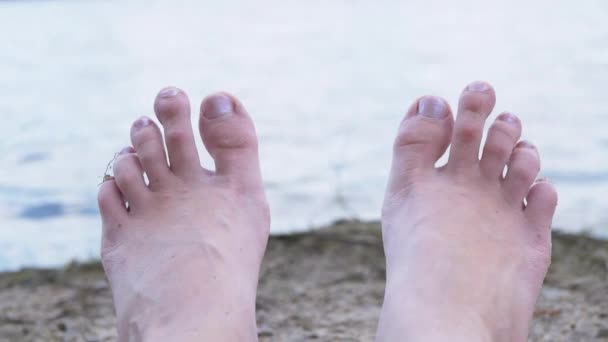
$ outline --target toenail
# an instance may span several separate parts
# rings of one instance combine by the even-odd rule
[[[135,151],[133,147],[126,147],[122,149],[119,153],[121,155],[123,154],[134,153]]]
[[[441,119],[447,116],[447,112],[446,107],[444,101],[438,98],[430,96],[426,96],[419,100],[418,107],[418,114],[428,117],[437,119]]]
[[[516,147],[521,148],[525,148],[536,149],[536,148],[533,144],[529,142],[524,140],[519,142]]]
[[[145,127],[151,124],[151,120],[149,118],[145,117],[142,117],[140,118],[134,122],[133,127],[136,129],[140,129]]]
[[[503,113],[498,116],[498,120],[500,120],[509,123],[516,123],[518,120],[516,116],[510,113]]]
[[[485,92],[489,90],[491,88],[490,87],[487,83],[479,81],[474,81],[476,82],[473,82],[468,85],[466,90],[472,92]]]
[[[232,99],[225,95],[220,94],[212,97],[207,100],[204,106],[204,111],[203,115],[208,119],[214,119],[228,115],[233,113],[234,109],[234,105]]]
[[[179,93],[179,91],[177,88],[173,87],[166,87],[159,92],[158,97],[164,98],[168,98],[173,97]]]

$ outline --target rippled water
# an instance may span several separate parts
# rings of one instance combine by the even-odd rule
[[[587,230],[608,237],[608,120],[608,97],[605,84],[608,78],[608,1],[564,1],[407,1],[191,1],[180,2],[136,1],[127,2],[25,1],[0,2],[0,109],[3,133],[0,143],[0,270],[29,265],[56,265],[70,259],[96,257],[99,243],[99,221],[95,202],[96,188],[113,153],[128,143],[129,122],[141,114],[151,114],[154,95],[163,85],[178,85],[187,91],[195,104],[212,91],[227,89],[240,97],[254,116],[261,141],[262,164],[273,214],[273,232],[287,232],[306,229],[340,218],[378,218],[385,183],[394,131],[405,109],[416,96],[432,92],[455,102],[462,87],[473,79],[491,80],[498,92],[497,110],[511,110],[524,120],[524,137],[535,141],[543,153],[543,173],[559,185],[560,203],[554,226],[571,231]]]

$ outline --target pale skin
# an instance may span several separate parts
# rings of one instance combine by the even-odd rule
[[[484,122],[495,104],[494,90],[484,82],[470,84],[461,97],[456,123],[445,100],[426,96],[413,103],[399,129],[394,149],[393,164],[382,216],[384,245],[387,259],[387,284],[377,341],[525,341],[534,305],[550,260],[550,225],[557,199],[554,188],[547,181],[534,181],[540,167],[538,152],[530,143],[518,143],[522,124],[513,114],[504,114],[491,126],[481,161],[478,157]],[[136,120],[131,130],[132,147],[125,148],[114,162],[114,177],[106,180],[100,188],[99,203],[103,222],[102,261],[111,286],[116,309],[119,341],[256,341],[255,300],[259,270],[268,238],[270,219],[261,177],[254,124],[242,104],[230,94],[220,93],[206,98],[200,106],[199,127],[204,145],[215,161],[215,172],[201,167],[190,121],[190,103],[184,92],[171,86],[160,91],[153,108],[164,130],[166,149],[158,126],[147,117]],[[436,169],[434,162],[452,145],[448,165]],[[504,178],[501,173],[507,162],[510,166]],[[144,182],[144,171],[150,182]]]
[[[393,162],[382,214],[383,237],[387,267],[387,285],[377,336],[377,341],[526,341],[535,303],[550,262],[551,248],[550,224],[557,202],[557,193],[550,182],[535,180],[540,169],[539,153],[530,142],[518,142],[522,128],[520,120],[514,114],[502,113],[490,127],[481,159],[478,158],[484,123],[495,105],[495,92],[488,83],[474,81],[461,94],[455,121],[445,99],[423,96],[411,106],[400,126],[394,146]],[[438,168],[434,164],[451,144],[448,164]],[[503,178],[505,164],[509,168]]]
[[[186,93],[175,88],[165,88],[157,97],[154,108],[164,130],[170,166],[166,162],[166,154],[159,128],[149,118],[140,118],[133,125],[131,132],[133,147],[124,149],[114,163],[114,179],[103,183],[98,197],[103,220],[102,261],[111,286],[118,320],[119,341],[256,341],[255,299],[259,269],[268,237],[270,219],[261,179],[254,126],[243,106],[229,94],[217,94],[209,97],[202,103],[199,125],[204,144],[214,159],[216,171],[212,172],[201,167],[190,121],[190,107]],[[143,171],[149,176],[149,186],[144,182]]]

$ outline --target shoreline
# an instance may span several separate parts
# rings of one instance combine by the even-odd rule
[[[261,272],[257,303],[260,341],[372,341],[384,292],[384,260],[379,222],[339,221],[325,227],[307,232],[288,235],[271,236]],[[114,316],[110,292],[99,262],[73,263],[61,268],[49,269],[24,269],[19,272],[0,272],[0,341],[115,341]],[[587,236],[553,232],[553,261],[537,306],[530,334],[530,341],[608,341],[608,242]]]

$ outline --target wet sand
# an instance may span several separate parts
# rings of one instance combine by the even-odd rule
[[[341,222],[308,233],[271,237],[261,276],[258,298],[258,325],[260,341],[372,341],[382,301],[384,286],[384,261],[379,223]],[[61,269],[40,270],[36,269],[0,274],[0,341],[115,341],[114,316],[110,292],[100,265],[96,262],[84,264],[73,264]],[[553,262],[536,310],[530,337],[530,341],[608,341],[608,241],[600,241],[581,235],[568,235],[555,233]]]

